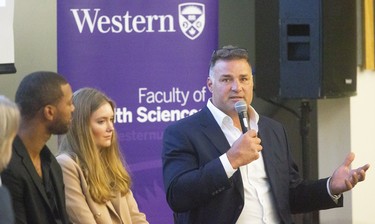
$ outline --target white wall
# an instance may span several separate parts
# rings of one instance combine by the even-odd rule
[[[356,154],[356,158],[351,167],[358,167],[368,163],[375,165],[375,146],[371,140],[375,138],[375,72],[366,72],[358,72],[357,81],[357,96],[347,98],[319,100],[318,105],[318,139],[319,177],[325,177],[331,175],[335,168],[341,164],[347,154],[351,151]],[[370,168],[367,174],[366,181],[358,184],[351,192],[344,193],[344,208],[333,209],[320,212],[320,216],[321,224],[373,224],[375,219],[375,214],[371,205],[375,197],[375,171]]]
[[[13,100],[19,83],[24,76],[32,72],[39,70],[57,71],[57,43],[56,20],[56,1],[44,0],[25,0],[20,1],[10,0],[5,1],[14,1],[14,25],[15,65],[18,73],[0,75],[0,95],[4,95]],[[57,142],[56,137],[52,137],[47,144],[54,153],[57,149]]]
[[[367,174],[365,182],[358,184],[352,193],[353,211],[352,210],[353,218],[353,224],[370,224],[375,223],[375,218],[374,205],[375,195],[374,191],[375,187],[375,140],[375,114],[375,71],[365,71],[359,73],[357,80],[358,82],[357,86],[358,96],[350,98],[351,130],[351,149],[356,154],[356,158],[353,164],[353,167],[358,167],[370,162],[371,166]]]
[[[337,99],[327,99],[318,101],[318,148],[319,178],[331,176],[333,172],[343,161],[345,157],[350,151],[350,98],[339,98]],[[320,211],[320,224],[351,224],[352,217],[351,212],[351,205],[352,197],[351,192],[344,193],[344,208],[337,208],[324,211]]]

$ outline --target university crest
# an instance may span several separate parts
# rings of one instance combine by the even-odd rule
[[[187,3],[179,4],[179,24],[180,28],[185,36],[192,40],[196,39],[202,32],[204,28],[205,24],[205,5],[200,3],[196,3],[191,2]]]

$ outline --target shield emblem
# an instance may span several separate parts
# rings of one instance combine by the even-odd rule
[[[204,28],[205,24],[205,5],[200,3],[196,3],[191,2],[187,3],[179,4],[179,25],[181,30],[185,36],[192,40],[196,39],[202,32]]]

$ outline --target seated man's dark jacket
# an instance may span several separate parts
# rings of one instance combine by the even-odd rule
[[[21,139],[17,136],[13,143],[13,150],[11,160],[7,168],[2,174],[2,178],[3,184],[7,186],[11,194],[14,208],[16,223],[41,224],[52,224],[57,223],[54,218],[52,207],[49,200],[40,177],[37,173],[28,153]],[[55,194],[56,206],[60,213],[61,223],[65,224],[70,223],[66,211],[64,188],[62,173],[61,169],[54,156],[50,151],[46,145],[41,152],[41,156],[50,163],[50,178],[55,190]]]

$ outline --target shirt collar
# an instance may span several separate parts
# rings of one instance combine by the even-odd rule
[[[207,106],[210,111],[213,115],[217,123],[222,127],[222,125],[224,121],[224,119],[228,119],[232,120],[231,118],[219,109],[211,102],[211,98],[210,98],[207,103]],[[259,115],[254,108],[250,105],[249,104],[250,114],[250,123],[252,124],[251,127],[257,131],[258,131],[258,127]],[[256,125],[255,127],[253,126]]]
[[[208,107],[210,111],[213,115],[217,123],[218,123],[221,127],[223,123],[225,118],[231,118],[215,106],[213,104],[211,101],[211,99],[209,99],[207,103],[207,107]]]

